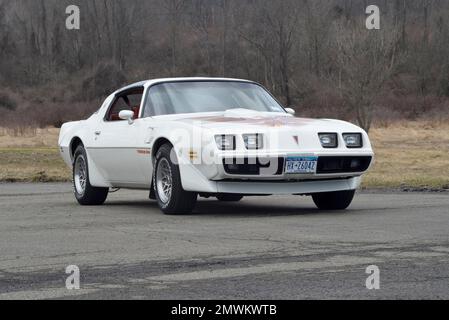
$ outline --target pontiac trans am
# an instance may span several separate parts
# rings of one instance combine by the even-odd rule
[[[221,201],[239,201],[245,196],[262,196],[286,194],[311,196],[319,210],[344,210],[350,205],[364,173],[369,169],[374,157],[367,132],[354,125],[340,120],[298,118],[294,116],[295,111],[284,107],[265,89],[255,82],[233,79],[203,78],[177,78],[149,80],[130,85],[115,92],[106,99],[100,109],[86,120],[66,123],[61,128],[59,140],[60,152],[64,160],[73,170],[74,194],[80,205],[102,205],[111,190],[122,188],[149,190],[149,196],[158,202],[160,209],[167,214],[190,213],[194,208],[198,197],[214,197]]]

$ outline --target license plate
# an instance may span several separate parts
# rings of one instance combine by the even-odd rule
[[[288,157],[286,160],[286,167],[285,172],[288,174],[303,174],[316,173],[318,158],[319,157]]]

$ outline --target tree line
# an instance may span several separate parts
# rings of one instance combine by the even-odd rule
[[[338,117],[356,122],[368,130],[373,120],[412,119],[445,115],[448,109],[449,83],[449,2],[433,0],[248,0],[0,0],[0,107],[5,113],[0,125],[16,124],[46,126],[84,117],[98,108],[101,98],[125,83],[151,78],[179,76],[215,76],[246,78],[262,83],[287,106],[294,106],[301,116]],[[366,6],[375,4],[380,8],[381,30],[366,30]],[[65,8],[74,4],[80,8],[80,30],[67,30]]]

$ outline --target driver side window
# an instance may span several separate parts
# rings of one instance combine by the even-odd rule
[[[129,110],[134,112],[134,119],[138,119],[140,112],[140,106],[143,94],[143,88],[137,88],[126,91],[117,95],[108,112],[104,120],[109,122],[118,121],[124,121],[119,118],[119,113],[124,110]]]

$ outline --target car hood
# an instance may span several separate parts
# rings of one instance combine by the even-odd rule
[[[281,130],[294,130],[320,132],[360,132],[364,130],[350,123],[338,120],[322,119],[298,118],[286,113],[272,112],[262,112],[246,109],[231,109],[223,112],[196,113],[190,114],[180,114],[154,117],[159,120],[172,121],[176,121],[210,130],[214,132],[223,132],[221,133],[233,132],[237,133],[242,132],[250,132],[270,130],[276,129]]]

